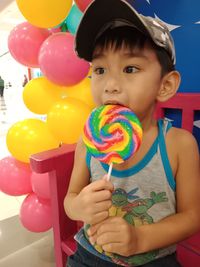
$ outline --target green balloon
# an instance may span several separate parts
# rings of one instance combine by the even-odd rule
[[[74,4],[71,9],[68,16],[67,17],[65,21],[65,22],[67,26],[67,28],[71,34],[75,35],[76,32],[83,14],[79,9],[76,4]]]

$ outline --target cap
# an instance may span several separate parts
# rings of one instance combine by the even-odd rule
[[[75,50],[78,56],[90,62],[92,59],[92,55],[95,45],[96,40],[100,37],[102,33],[109,28],[114,28],[122,26],[131,26],[136,28],[144,34],[150,37],[156,45],[165,49],[169,55],[174,65],[176,63],[174,42],[169,30],[167,26],[163,22],[156,18],[148,17],[144,16],[136,11],[127,1],[123,0],[95,0],[89,5],[84,14],[77,30],[75,41]]]

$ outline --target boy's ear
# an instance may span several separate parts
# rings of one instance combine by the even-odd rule
[[[180,75],[178,71],[172,71],[168,73],[162,78],[162,83],[157,95],[157,101],[161,102],[165,102],[166,101],[175,95],[179,87],[180,83],[181,80]]]

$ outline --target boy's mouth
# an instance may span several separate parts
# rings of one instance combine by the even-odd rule
[[[118,101],[114,100],[108,100],[104,102],[104,105],[118,105],[125,106],[123,104]]]

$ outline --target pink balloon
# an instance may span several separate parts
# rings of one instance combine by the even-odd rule
[[[35,232],[44,232],[48,230],[52,227],[52,217],[50,201],[48,200],[44,200],[40,199],[35,195],[37,194],[32,193],[27,196],[24,200],[21,206],[20,211],[20,220],[24,227],[30,231]]]
[[[46,199],[50,199],[50,190],[49,181],[49,177],[48,173],[41,174],[35,173],[33,172],[31,176],[32,187],[33,191],[38,197]]]
[[[32,192],[31,179],[31,170],[29,164],[28,164],[21,162],[10,156],[6,157],[1,160],[0,161],[0,190],[5,193],[12,196],[18,196],[26,194]]]
[[[8,39],[8,47],[11,54],[14,58],[15,60],[24,65],[30,67],[39,67],[38,58],[39,50],[42,44],[46,38],[50,36],[51,33],[46,29],[38,28],[34,26],[27,22],[25,22],[16,26],[10,33]]]
[[[79,8],[83,13],[85,10],[92,1],[93,0],[75,0],[76,3]]]
[[[46,77],[51,81],[56,84],[67,86],[75,85],[85,78],[89,71],[89,63],[77,57],[74,51],[74,37],[69,33],[57,33],[52,35],[48,38],[44,42],[41,47],[39,55],[39,63],[41,70]]]
[[[50,28],[49,30],[51,34],[52,32],[52,34],[61,32],[61,28],[59,27],[57,28]]]

